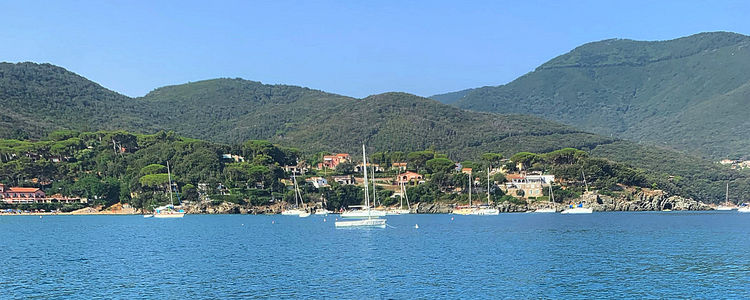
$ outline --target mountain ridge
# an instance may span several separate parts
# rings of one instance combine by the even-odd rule
[[[252,139],[265,139],[284,146],[301,147],[307,155],[323,151],[357,152],[362,142],[366,142],[371,151],[417,151],[431,148],[446,154],[454,160],[477,159],[483,152],[500,152],[507,156],[524,151],[541,153],[568,147],[582,149],[601,157],[637,166],[645,171],[665,189],[674,193],[684,193],[701,200],[709,200],[724,190],[714,190],[712,183],[718,180],[748,181],[746,177],[706,161],[654,147],[647,149],[634,143],[595,134],[566,125],[526,115],[468,111],[419,96],[400,92],[383,93],[358,99],[306,88],[286,85],[265,85],[259,82],[240,79],[215,79],[158,88],[143,97],[130,98],[86,82],[48,81],[50,85],[36,86],[10,84],[3,77],[7,72],[0,68],[0,103],[12,110],[31,113],[18,117],[32,121],[42,118],[45,122],[39,131],[28,131],[23,127],[14,127],[17,131],[28,136],[41,136],[55,129],[90,130],[120,129],[143,133],[172,130],[184,136],[226,143],[234,143]],[[659,157],[674,156],[674,162],[664,166]],[[31,69],[38,73],[47,67],[35,64]],[[633,153],[648,155],[650,159],[638,159]],[[680,182],[669,181],[676,176],[685,179]],[[6,98],[6,95],[27,95],[23,97]],[[702,180],[706,175],[713,179]],[[91,88],[79,90],[81,86]],[[12,119],[8,124],[15,125]]]
[[[447,94],[432,96],[464,109],[502,113],[529,114],[570,125],[599,134],[659,145],[715,159],[726,157],[750,157],[750,133],[735,131],[750,124],[740,118],[748,109],[733,110],[721,117],[707,108],[721,108],[723,103],[747,103],[744,88],[750,81],[750,75],[745,70],[750,67],[750,37],[735,33],[715,32],[698,34],[672,40],[655,42],[624,40],[608,40],[584,44],[567,53],[554,58],[532,71],[507,84],[477,88],[467,92],[460,99],[451,99]]]

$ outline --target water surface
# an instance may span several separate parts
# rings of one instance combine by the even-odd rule
[[[531,214],[503,214],[496,216],[411,215],[388,217],[389,228],[368,230],[334,229],[335,216],[302,218],[281,216],[225,215],[189,215],[182,219],[147,219],[135,216],[0,216],[0,247],[4,260],[0,273],[1,297],[22,298],[232,298],[421,298],[750,298],[750,215],[733,212],[650,212],[646,213],[596,213],[589,215]]]

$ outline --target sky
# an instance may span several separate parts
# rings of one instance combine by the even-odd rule
[[[357,97],[392,91],[401,91],[424,96],[482,86],[503,84],[531,71],[544,62],[585,43],[612,38],[643,40],[666,40],[708,31],[730,31],[750,35],[750,1],[362,1],[101,1],[0,1],[0,61],[49,63],[63,67],[115,91],[134,97],[141,96],[158,87],[220,77],[241,78],[272,84],[291,84]]]

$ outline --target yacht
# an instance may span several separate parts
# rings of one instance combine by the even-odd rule
[[[365,205],[362,209],[344,212],[341,214],[342,218],[361,218],[363,219],[335,221],[335,228],[386,228],[386,219],[378,217],[385,216],[385,211],[376,211],[371,209],[369,195],[369,185],[367,179],[367,168],[365,166],[364,170],[364,189],[365,187],[364,195]],[[365,144],[362,145],[363,153],[363,165],[367,166]]]
[[[400,215],[409,214],[411,213],[410,206],[408,198],[408,193],[407,195],[405,185],[403,182],[399,183],[400,191],[400,204],[398,209],[390,209],[386,210],[386,215]],[[403,206],[404,198],[406,198],[407,207],[405,210]]]
[[[570,205],[569,208],[562,211],[561,214],[589,214],[593,213],[593,209],[591,208],[584,208],[580,202],[577,206]]]
[[[469,192],[469,196],[468,205],[466,206],[456,206],[452,212],[453,214],[464,215],[471,215],[475,213],[476,208],[472,207],[471,193],[472,179],[471,173],[469,173],[469,189],[468,187]]]
[[[287,216],[309,217],[310,213],[305,210],[300,208],[299,203],[300,201],[304,207],[304,201],[298,187],[296,177],[293,173],[293,181],[295,197],[295,204],[294,208],[283,210],[280,214]]]
[[[488,168],[487,171],[487,204],[485,205],[481,205],[470,214],[474,215],[499,215],[499,209],[491,207],[490,202],[490,168]]]
[[[554,207],[554,197],[552,187],[552,182],[550,182],[549,187],[549,195],[550,199],[549,206],[550,207],[538,208],[533,212],[538,213],[554,213],[557,211]]]
[[[738,212],[745,213],[750,213],[750,205],[744,204],[738,208]]]
[[[733,210],[738,208],[731,203],[728,198],[729,194],[728,195],[729,187],[727,182],[726,186],[725,201],[723,204],[719,204],[715,209],[715,210],[720,211],[728,211]]]
[[[171,180],[171,172],[169,162],[167,162],[167,166],[168,174],[169,185],[170,205],[158,207],[154,210],[153,217],[156,218],[183,218],[186,212],[182,209],[176,208],[173,203],[173,198],[172,194],[173,184]],[[178,195],[178,203],[179,201],[179,193]]]

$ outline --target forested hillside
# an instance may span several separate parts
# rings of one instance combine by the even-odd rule
[[[700,34],[668,41],[650,42],[616,39],[585,44],[540,66],[535,70],[505,85],[481,88],[432,97],[467,109],[503,113],[530,114],[557,121],[600,134],[656,144],[713,158],[750,158],[750,131],[746,130],[750,124],[747,118],[750,96],[750,37],[734,33],[716,32]]]
[[[476,159],[484,152],[511,154],[524,151],[542,153],[568,147],[589,151],[594,155],[639,168],[652,179],[675,193],[690,190],[689,195],[708,202],[721,198],[720,188],[728,180],[740,182],[747,176],[695,157],[652,146],[644,146],[582,131],[572,127],[530,116],[465,111],[433,100],[403,93],[387,93],[358,99],[295,86],[270,85],[239,79],[216,79],[160,88],[139,99],[122,96],[61,68],[45,64],[0,64],[0,99],[3,109],[1,137],[8,138],[24,137],[39,139],[56,129],[122,129],[145,134],[172,130],[181,135],[213,142],[233,144],[253,139],[264,139],[283,146],[297,147],[305,156],[323,151],[356,153],[364,141],[372,151],[414,151],[434,149],[457,161]]]

